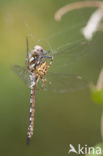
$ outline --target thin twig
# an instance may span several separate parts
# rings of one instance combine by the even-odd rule
[[[92,7],[99,8],[103,8],[103,2],[101,1],[86,1],[84,2],[77,2],[69,4],[61,8],[56,12],[54,18],[55,16],[55,20],[60,21],[62,16],[68,12],[72,11],[73,10],[83,8]]]
[[[103,89],[103,69],[102,69],[99,75],[97,82],[96,89],[99,90]]]
[[[101,119],[101,135],[103,141],[103,114],[102,112]]]
[[[94,12],[93,13],[88,21],[86,25],[82,30],[82,32],[85,38],[89,40],[92,39],[93,35],[97,30],[98,32],[99,25],[100,25],[103,18],[103,8],[100,8],[98,9]]]

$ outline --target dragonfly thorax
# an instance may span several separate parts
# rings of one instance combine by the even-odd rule
[[[35,75],[35,81],[36,79],[35,84],[39,81],[37,80],[42,79],[40,80],[45,81],[44,76],[47,72],[49,67],[49,65],[45,60],[45,56],[48,58],[48,56],[47,56],[43,54],[44,51],[42,47],[37,45],[36,45],[33,50],[32,50],[30,55],[29,56],[28,66],[31,73],[31,75]]]
[[[30,56],[28,65],[30,70],[30,71],[34,71],[37,67],[38,66],[40,66],[44,61],[41,55],[36,54],[38,53],[34,53]]]
[[[43,48],[41,46],[37,45],[36,45],[33,50],[32,49],[30,56],[29,54],[29,58],[28,65],[30,70],[33,71],[35,70],[37,66],[42,64],[43,62]]]

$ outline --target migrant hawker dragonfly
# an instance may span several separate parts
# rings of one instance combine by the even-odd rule
[[[27,135],[27,144],[29,144],[34,130],[34,122],[35,104],[35,96],[36,88],[39,86],[45,90],[49,90],[49,89],[55,92],[64,93],[70,90],[82,89],[88,86],[87,85],[86,81],[80,76],[78,75],[72,75],[60,73],[56,73],[48,72],[48,70],[51,65],[53,61],[53,55],[51,55],[50,56],[49,51],[45,51],[41,46],[37,45],[31,50],[31,53],[29,53],[28,42],[28,38],[27,41],[27,49],[26,64],[27,65],[23,66],[16,65],[12,67],[13,71],[20,77],[31,90],[30,99],[30,108],[29,123]]]

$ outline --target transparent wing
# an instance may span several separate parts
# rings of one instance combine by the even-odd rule
[[[44,86],[44,90],[51,90],[55,92],[64,93],[70,91],[74,91],[83,89],[88,87],[88,84],[86,80],[80,76],[78,75],[63,74],[61,73],[50,73],[48,72],[46,77],[47,81],[44,85],[43,88]]]
[[[50,90],[54,92],[64,93],[70,91],[74,91],[83,89],[88,87],[88,84],[86,80],[80,76],[78,75],[69,74],[57,73],[48,72],[46,76],[45,77],[47,81],[44,83],[40,80],[38,84],[37,85],[37,89],[41,90],[42,89],[46,91]],[[29,73],[26,67],[25,66],[23,67],[18,65],[14,65],[12,68],[12,69],[21,80],[29,87],[30,85]]]
[[[73,53],[69,51],[73,50],[77,50],[77,49],[85,47],[86,46],[87,47],[88,46],[90,42],[87,41],[83,39],[79,39],[81,40],[78,40],[74,42],[70,43],[72,42],[68,43],[66,43],[61,46],[58,47],[58,49],[57,47],[55,51],[53,51],[54,56],[56,54],[69,53]],[[83,50],[84,49],[82,49],[82,50]],[[76,56],[76,53],[75,54]]]
[[[12,69],[15,74],[26,84],[26,86],[30,87],[28,86],[30,86],[30,82],[29,73],[26,66],[23,66],[15,65],[11,67],[13,68]]]

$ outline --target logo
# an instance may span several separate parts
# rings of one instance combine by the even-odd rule
[[[81,146],[79,143],[76,148],[71,144],[69,144],[69,149],[68,154],[73,153],[82,155],[80,154],[92,154],[101,155],[102,152],[100,151],[102,151],[100,147],[99,146],[95,147],[88,147],[87,145]]]

